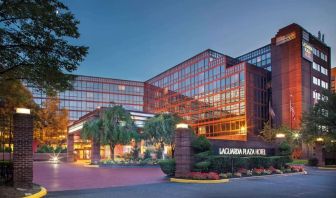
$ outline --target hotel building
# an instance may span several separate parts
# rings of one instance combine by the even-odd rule
[[[127,110],[152,114],[163,112],[173,112],[183,117],[193,128],[198,135],[204,135],[216,143],[255,147],[265,146],[257,136],[263,127],[263,123],[271,118],[273,126],[287,125],[293,129],[299,129],[302,115],[306,111],[318,100],[322,98],[322,91],[330,88],[331,67],[330,62],[330,49],[320,37],[316,37],[297,24],[291,24],[279,30],[271,40],[269,44],[240,56],[234,58],[209,49],[196,55],[144,82],[84,76],[77,76],[74,82],[74,90],[67,91],[59,94],[60,106],[68,109],[70,113],[70,121],[74,121],[99,107],[105,107],[115,104],[123,105]],[[38,92],[33,91],[35,101],[40,104],[47,98]],[[275,110],[270,117],[270,107]]]
[[[331,91],[335,93],[336,93],[336,67],[335,67],[331,69]]]

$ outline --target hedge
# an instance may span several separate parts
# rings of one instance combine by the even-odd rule
[[[176,167],[175,160],[173,159],[167,159],[165,160],[160,160],[159,163],[161,169],[167,176],[171,176],[175,175],[175,171]]]
[[[264,168],[268,168],[271,166],[278,169],[285,166],[286,163],[291,162],[291,158],[287,156],[276,156],[264,157],[260,156],[244,157],[237,157],[219,156],[215,156],[210,159],[210,164],[209,171],[213,171],[221,173],[230,172],[232,171],[232,159],[233,161],[233,168],[236,170],[240,168],[250,169],[263,167]]]

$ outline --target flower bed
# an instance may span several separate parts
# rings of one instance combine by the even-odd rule
[[[186,179],[203,180],[219,180],[220,178],[218,173],[212,172],[207,173],[199,172],[192,172],[186,177],[185,177]]]
[[[271,166],[268,168],[256,168],[249,170],[244,168],[240,168],[235,172],[233,174],[229,172],[227,173],[223,173],[219,174],[219,177],[223,179],[232,178],[246,177],[255,176],[269,175],[276,174],[290,173],[303,172],[305,171],[303,166],[297,165],[289,165],[287,166],[281,170],[279,169],[277,169]]]
[[[101,160],[99,164],[100,167],[105,167],[122,168],[126,167],[131,168],[148,167],[159,167],[158,162],[157,160],[147,159],[138,159],[140,160],[119,161],[105,160]]]

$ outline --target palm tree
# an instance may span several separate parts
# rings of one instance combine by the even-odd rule
[[[180,122],[182,119],[178,116],[176,114],[166,113],[162,113],[156,115],[150,119],[146,120],[144,128],[144,133],[143,135],[144,139],[150,140],[151,142],[160,144],[162,150],[163,148],[164,150],[164,144],[170,145],[172,150],[172,156],[174,156],[175,144],[175,134],[176,124]]]
[[[137,138],[137,134],[135,125],[133,121],[129,112],[125,110],[122,106],[114,106],[105,110],[103,116],[102,123],[103,121],[103,143],[110,145],[111,159],[114,160],[114,150],[116,145],[121,144],[129,144],[132,139],[136,139]]]
[[[91,163],[95,164],[99,162],[100,160],[100,145],[102,138],[103,133],[102,124],[102,120],[100,119],[94,119],[87,122],[83,125],[83,129],[81,131],[81,136],[83,140],[91,139],[92,144],[91,147]]]

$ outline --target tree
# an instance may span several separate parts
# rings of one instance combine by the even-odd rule
[[[0,3],[0,80],[22,80],[37,87],[47,93],[53,93],[56,91],[63,91],[71,87],[71,79],[74,77],[64,73],[70,73],[76,70],[79,64],[87,54],[88,48],[83,46],[78,46],[70,44],[71,40],[79,38],[78,26],[79,22],[64,4],[56,0],[43,0],[39,1],[31,0],[2,0]]]
[[[175,134],[176,124],[180,122],[182,119],[178,116],[176,114],[166,113],[160,113],[162,114],[158,114],[153,117],[146,120],[144,127],[144,135],[143,133],[144,138],[149,140],[153,142],[154,143],[159,143],[161,147],[161,149],[164,149],[164,144],[170,145],[172,149],[172,156],[174,156],[175,144],[174,139],[175,141]]]
[[[336,140],[336,93],[332,93],[328,91],[324,91],[322,95],[323,95],[322,99],[317,102],[309,111],[308,113],[304,114],[302,123],[302,127],[301,131],[303,140],[307,143],[315,142],[319,138],[323,138],[325,144],[328,146],[334,145],[332,141]]]
[[[102,138],[103,132],[102,124],[102,120],[100,119],[95,119],[85,122],[81,131],[81,138],[84,140],[90,139],[95,140],[95,141],[100,142]]]
[[[100,151],[101,141],[103,133],[102,128],[102,120],[100,119],[95,119],[85,122],[81,131],[81,138],[84,140],[90,139],[91,141],[91,163],[94,164],[98,163],[100,159]]]
[[[11,116],[14,112],[15,108],[22,107],[31,109],[33,114],[35,114],[38,108],[38,106],[34,103],[32,94],[31,93],[25,86],[23,86],[21,82],[17,80],[10,80],[6,81],[2,79],[0,79],[0,99],[2,104],[0,108],[0,115],[3,116]]]
[[[37,113],[37,139],[38,139],[43,142],[48,143],[54,143],[58,144],[63,142],[60,141],[65,140],[68,123],[68,111],[65,109],[60,109],[59,106],[59,99],[55,97],[48,97],[44,103],[43,102],[42,107]]]
[[[133,138],[137,138],[136,126],[135,125],[133,121],[129,112],[125,110],[122,106],[115,106],[108,108],[104,111],[102,120],[103,126],[103,136],[102,143],[110,145],[111,159],[114,160],[114,150],[116,145],[120,144],[124,145],[130,143],[130,142]]]
[[[271,143],[275,142],[276,138],[276,135],[277,131],[271,127],[271,125],[269,121],[268,121],[264,123],[264,127],[260,133],[260,137],[265,141],[269,143]]]

